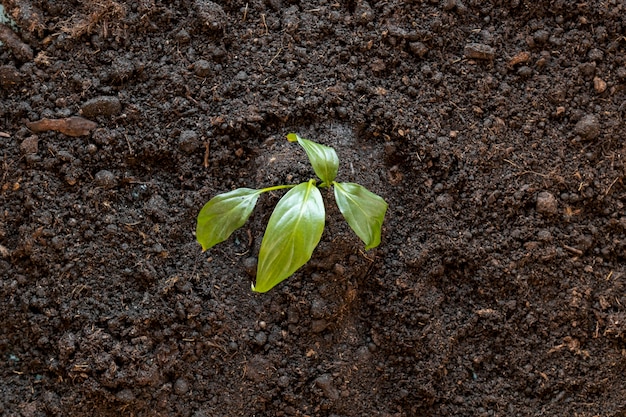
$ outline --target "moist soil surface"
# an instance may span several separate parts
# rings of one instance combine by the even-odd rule
[[[0,26],[0,189],[0,415],[14,416],[626,416],[626,5],[621,1],[510,0],[356,1],[227,0],[99,2],[2,0],[14,23]],[[224,242],[204,253],[195,240],[195,219],[202,205],[215,195],[241,187],[258,188],[306,181],[314,176],[302,149],[284,139],[289,131],[335,148],[341,161],[338,180],[358,182],[389,202],[381,246],[367,252],[343,219],[330,194],[324,193],[327,226],[310,262],[267,294],[251,292],[260,243],[270,214],[284,191],[263,194],[249,221]]]

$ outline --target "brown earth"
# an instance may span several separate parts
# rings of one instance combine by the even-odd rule
[[[509,0],[317,1],[272,0],[84,2],[1,0],[18,27],[1,26],[0,69],[0,208],[0,415],[13,416],[626,416],[626,123],[626,4],[622,1]],[[390,205],[380,247],[366,253],[328,197],[327,228],[309,264],[267,294],[253,294],[249,282],[265,224],[281,192],[263,196],[250,221],[227,241],[202,254],[194,236],[196,214],[211,196],[239,187],[256,188],[308,180],[313,174],[301,149],[284,139],[289,131],[336,148],[341,161],[339,181],[356,181],[384,197]]]

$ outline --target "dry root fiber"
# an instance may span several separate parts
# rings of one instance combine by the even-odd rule
[[[29,34],[33,34],[39,37],[43,36],[45,28],[44,20],[42,11],[27,0],[3,0],[2,2],[7,12],[22,30],[27,32]],[[27,41],[31,41],[28,36],[24,36]]]
[[[94,33],[98,27],[102,28],[102,35],[105,37],[109,36],[109,27],[120,27],[119,20],[123,19],[126,15],[126,8],[121,4],[111,0],[105,0],[94,2],[86,2],[85,6],[86,10],[81,17],[75,18],[67,22],[62,26],[62,30],[74,38],[80,37],[84,35],[89,35]]]

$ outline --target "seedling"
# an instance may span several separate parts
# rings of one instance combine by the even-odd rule
[[[290,142],[297,142],[303,147],[320,182],[315,178],[296,185],[279,185],[261,189],[240,188],[229,192],[217,195],[204,205],[197,217],[196,236],[204,251],[225,240],[248,220],[261,193],[284,189],[290,189],[279,201],[270,217],[260,248],[257,270],[256,283],[252,285],[252,290],[261,293],[266,292],[290,276],[310,259],[321,238],[325,223],[325,208],[319,188],[333,188],[337,206],[353,231],[365,244],[365,250],[377,247],[381,242],[381,228],[388,205],[382,198],[358,184],[346,182],[341,183],[334,181],[338,171],[339,160],[334,149],[300,137],[296,134],[292,133],[286,136]]]

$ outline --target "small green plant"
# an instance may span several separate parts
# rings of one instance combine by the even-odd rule
[[[266,292],[290,276],[310,259],[313,251],[319,243],[325,225],[325,208],[319,188],[328,188],[332,186],[337,205],[350,227],[365,244],[366,249],[374,248],[380,244],[382,224],[388,205],[381,197],[371,192],[361,185],[347,182],[341,183],[334,181],[338,171],[339,160],[334,149],[300,137],[296,134],[292,133],[286,136],[290,142],[298,142],[304,149],[317,176],[321,181],[314,179],[295,185],[279,185],[261,189],[240,188],[216,196],[206,203],[199,213],[197,219],[196,236],[204,251],[225,240],[236,230],[244,225],[251,214],[260,195],[265,192],[283,189],[290,189],[279,201],[270,218],[261,244],[257,268],[256,283],[252,285],[252,290],[261,293]]]

